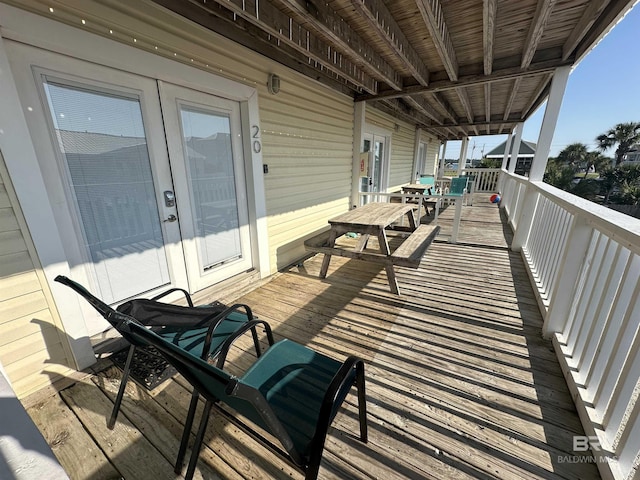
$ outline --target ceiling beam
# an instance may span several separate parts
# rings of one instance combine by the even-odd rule
[[[539,43],[541,39],[548,20],[556,0],[538,0],[536,12],[530,26],[521,60],[521,68],[527,68],[531,63],[536,52]]]
[[[582,16],[570,34],[563,46],[563,50],[562,59],[565,60],[571,55],[580,42],[591,28],[598,18],[609,4],[610,0],[601,0],[588,2]]]
[[[323,1],[285,0],[270,0],[271,2],[293,12],[297,20],[303,27],[314,31],[319,36],[343,54],[370,75],[386,83],[395,90],[401,90],[402,82],[396,70],[377,53],[357,32]],[[261,7],[270,2],[255,2]]]
[[[474,116],[472,107],[470,99],[467,92],[464,88],[456,88],[455,90],[462,105],[468,121],[469,123],[473,123]]]
[[[514,81],[507,103],[505,109],[503,120],[507,120],[509,116],[519,88],[522,78],[518,76]]]
[[[216,14],[209,6],[217,4],[225,8],[264,31],[279,41],[291,47],[311,60],[336,73],[345,78],[363,90],[371,94],[375,93],[378,89],[377,80],[363,70],[356,64],[314,33],[310,31],[268,2],[251,3],[254,8],[249,8],[249,2],[221,0],[210,0],[209,4],[192,2],[206,12]],[[165,0],[160,3],[177,12],[179,4],[185,3],[179,0]]]
[[[610,0],[608,5],[585,36],[580,41],[575,51],[575,55],[571,55],[570,58],[574,57],[574,62],[580,61],[606,34],[626,15],[635,4],[637,0]]]
[[[494,70],[491,75],[475,74],[462,76],[456,81],[443,80],[439,81],[432,81],[427,87],[421,86],[412,86],[404,88],[401,92],[393,91],[386,91],[375,94],[364,94],[356,96],[356,101],[376,100],[384,98],[393,98],[420,93],[430,93],[446,91],[474,85],[481,85],[488,83],[510,80],[520,77],[525,77],[536,76],[547,73],[551,73],[560,66],[571,64],[568,62],[560,62],[555,60],[533,64],[524,70],[519,67],[510,67],[498,70]]]
[[[497,0],[483,0],[483,39],[484,61],[484,74],[488,75],[492,73],[493,61],[493,46],[495,34],[495,29],[497,10]]]
[[[385,99],[380,101],[375,102],[372,106],[381,110],[401,120],[416,126],[423,128],[431,129],[433,126],[430,121],[419,112],[402,103],[399,99]]]
[[[458,63],[455,52],[444,17],[441,5],[439,0],[416,0],[416,4],[426,25],[436,49],[443,63],[450,80],[453,81],[458,81]]]
[[[432,107],[428,104],[424,98],[422,98],[411,96],[407,96],[402,98],[415,109],[427,117],[435,121],[439,125],[443,123],[443,119],[438,117],[433,111]]]
[[[546,96],[546,91],[548,87],[553,76],[553,74],[552,73],[545,75],[543,75],[534,93],[530,98],[530,101],[522,111],[523,115],[522,114],[521,119],[527,118],[543,101]]]
[[[438,93],[430,93],[432,99],[445,115],[449,119],[454,123],[458,121],[457,115],[455,111],[445,98],[444,98],[442,94]]]
[[[426,86],[429,81],[429,72],[424,63],[411,45],[395,20],[382,0],[351,0],[351,4],[354,8],[368,24],[371,30],[376,32],[379,36],[402,62],[419,84]]]

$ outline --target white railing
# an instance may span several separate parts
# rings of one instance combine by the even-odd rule
[[[513,249],[521,249],[544,319],[543,332],[551,337],[587,435],[591,437],[591,448],[603,478],[632,480],[640,477],[640,221],[577,197],[540,182],[530,182],[525,178],[505,173],[502,182],[502,205],[514,230]],[[567,451],[575,447],[568,444]]]
[[[476,168],[466,168],[463,172],[463,174],[474,176],[474,192],[479,193],[494,193],[498,191],[498,183],[502,169]],[[458,170],[444,170],[444,177],[453,177],[458,176]]]

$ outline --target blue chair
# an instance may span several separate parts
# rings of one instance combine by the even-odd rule
[[[430,175],[426,176],[421,176],[418,183],[421,185],[425,185],[426,189],[427,190],[429,195],[433,195],[435,188],[435,177]]]
[[[448,195],[453,196],[458,196],[463,197],[463,201],[466,200],[467,190],[467,185],[468,177],[462,176],[458,177],[451,178],[451,183],[449,189]]]

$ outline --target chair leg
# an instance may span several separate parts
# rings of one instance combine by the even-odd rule
[[[195,388],[193,389],[192,395],[188,412],[186,419],[180,446],[175,465],[174,471],[176,474],[180,474],[183,467],[185,455],[189,440],[197,406],[199,394]]]
[[[193,446],[190,460],[186,475],[185,476],[185,480],[192,480],[194,474],[202,443],[208,422],[211,409],[213,404],[211,401],[207,401],[204,408],[198,432]]]
[[[112,412],[110,418],[107,423],[108,429],[113,430],[119,411],[125,390],[129,375],[131,365],[136,347],[134,345],[130,345],[127,358],[125,364],[123,371],[123,375],[120,384],[119,390],[117,394]]]
[[[356,366],[356,383],[358,398],[359,417],[360,427],[360,438],[364,443],[368,443],[368,429],[367,420],[366,397],[365,385],[364,366],[362,362],[359,362]]]

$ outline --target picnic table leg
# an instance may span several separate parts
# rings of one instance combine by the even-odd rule
[[[393,265],[390,263],[385,265],[385,269],[387,274],[388,280],[390,287],[392,293],[399,295],[399,289]],[[390,256],[390,251],[386,234],[383,228],[378,235],[378,239],[380,247],[381,253],[387,256]],[[408,212],[411,214],[413,219],[412,211]],[[415,222],[414,225],[415,228]]]
[[[325,254],[322,264],[319,276],[321,278],[325,278],[327,274],[328,269],[331,257],[329,254]],[[332,249],[335,245],[336,237],[337,237],[335,229],[332,229],[329,236],[328,241],[328,246]]]
[[[412,210],[409,210],[406,214],[408,218],[411,231],[415,231],[417,227],[416,220]],[[388,246],[387,244],[387,248],[388,250]]]

